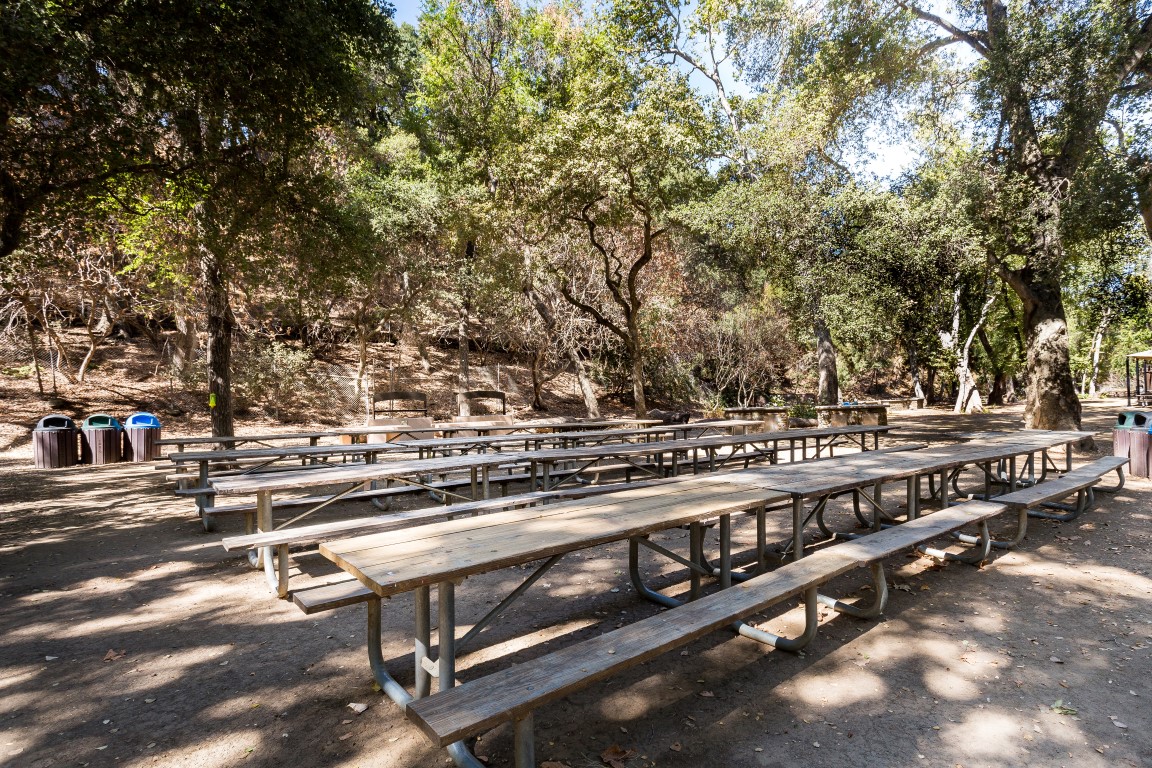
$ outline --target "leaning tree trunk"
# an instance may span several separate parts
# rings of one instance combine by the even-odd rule
[[[839,389],[836,351],[829,328],[821,315],[817,314],[814,323],[814,327],[817,343],[818,388],[817,397],[817,405],[836,405],[839,399]]]
[[[1026,336],[1026,359],[1028,378],[1025,408],[1025,427],[1031,429],[1064,430],[1079,430],[1081,426],[1081,405],[1076,393],[1070,363],[1068,326],[1058,276],[1027,277],[1019,274],[1011,283],[1024,304],[1024,325]]]
[[[202,285],[205,294],[209,399],[213,436],[230,436],[234,434],[234,407],[231,389],[231,367],[233,334],[237,325],[230,304],[228,289],[219,259],[208,246],[201,244],[200,266]]]

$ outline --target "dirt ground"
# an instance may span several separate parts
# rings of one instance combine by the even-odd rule
[[[964,766],[1152,766],[1152,559],[1152,482],[1131,479],[1125,491],[1073,523],[1033,522],[1025,545],[980,569],[905,556],[890,561],[891,596],[885,616],[874,622],[825,613],[818,637],[803,654],[789,655],[722,631],[537,711],[537,757],[575,768],[602,765],[601,754],[615,745],[632,753],[625,766]],[[201,530],[189,500],[176,500],[150,465],[39,471],[20,450],[0,455],[0,760],[5,766],[233,766],[414,768],[448,763],[374,686],[365,653],[363,606],[353,606],[311,618],[269,594],[260,575]],[[466,680],[655,613],[629,592],[625,547],[611,545],[568,556],[460,661],[459,676]],[[974,418],[924,411],[892,418],[916,439],[944,428],[1019,427],[1020,411],[1014,408]],[[468,580],[458,591],[461,631],[527,574],[509,569]],[[385,657],[401,682],[409,681],[411,601],[402,596],[384,604]],[[475,749],[495,766],[511,766],[511,729],[502,727],[484,736]],[[794,604],[757,622],[774,632],[796,632],[803,616]],[[652,562],[651,582],[673,595],[684,590],[682,571]],[[1085,425],[1105,432],[1119,406],[1115,401],[1087,404]],[[832,583],[829,594],[864,596],[869,574],[861,570]],[[294,585],[330,576],[334,571],[319,558],[303,558]],[[745,519],[737,527],[746,557],[755,528]],[[682,548],[684,533],[676,530],[659,538]],[[851,515],[830,515],[843,530],[852,528]],[[240,523],[229,520],[223,533],[237,533]],[[359,716],[348,704],[368,704]]]

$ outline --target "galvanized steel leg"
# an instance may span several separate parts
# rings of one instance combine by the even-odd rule
[[[264,556],[264,569],[266,580],[271,590],[276,593],[278,597],[282,599],[288,597],[289,563],[289,544],[280,544],[275,546],[276,557],[274,558],[269,555]]]
[[[879,561],[871,564],[870,568],[872,573],[875,598],[870,606],[862,606],[858,604],[846,604],[830,596],[822,595],[817,596],[820,603],[838,612],[858,618],[874,618],[881,615],[886,605],[888,595],[887,586],[883,563]]]
[[[1052,502],[1044,504],[1045,507],[1057,509],[1067,510],[1063,513],[1048,512],[1041,509],[1028,509],[1028,515],[1036,518],[1067,522],[1074,520],[1090,507],[1094,501],[1094,495],[1091,487],[1077,491],[1077,503],[1071,506]]]
[[[757,563],[756,572],[759,574],[765,573],[767,569],[767,550],[766,539],[767,535],[766,526],[766,514],[767,510],[765,505],[761,505],[756,510],[756,553]]]
[[[1022,543],[1027,533],[1029,510],[1022,508],[1018,512],[1016,531],[1012,537],[1005,540],[991,539],[991,547],[998,549],[1010,550]],[[955,537],[963,543],[973,545],[981,544],[980,537],[967,534],[959,534]]]
[[[819,600],[818,590],[815,586],[804,591],[805,615],[805,628],[801,635],[795,638],[785,638],[756,628],[742,622],[736,622],[732,626],[740,635],[771,646],[783,651],[794,652],[800,651],[805,647],[815,638],[819,624],[818,612]]]
[[[451,580],[438,583],[438,611],[439,615],[437,660],[439,691],[445,691],[455,686],[455,584]]]
[[[729,588],[732,584],[731,529],[731,523],[730,514],[725,514],[720,516],[720,580],[721,588]]]
[[[402,708],[406,708],[412,697],[388,672],[385,668],[382,651],[381,624],[381,598],[372,596],[367,602],[367,642],[370,664],[376,681],[384,693]]]
[[[803,557],[804,543],[804,502],[803,497],[798,494],[793,494],[793,512],[792,516],[793,528],[793,543],[792,560],[794,561]]]
[[[694,522],[690,524],[689,534],[690,560],[695,563],[703,565],[703,540],[704,534],[703,525],[699,522]],[[698,570],[692,568],[690,579],[690,600],[697,600],[701,594],[701,576]]]
[[[987,520],[979,521],[980,535],[975,548],[968,553],[962,554],[955,554],[923,545],[917,546],[917,550],[923,554],[938,560],[945,560],[977,565],[981,564],[988,558],[991,548],[991,537],[989,532]]]
[[[1123,467],[1119,467],[1115,470],[1118,477],[1118,481],[1116,486],[1110,487],[1096,486],[1095,490],[1105,493],[1112,494],[1116,493],[1123,489],[1125,482]]]
[[[426,586],[416,588],[414,592],[415,614],[415,645],[414,649],[415,671],[414,685],[415,691],[415,698],[423,698],[431,694],[431,675],[425,665],[430,658],[430,637],[431,633],[430,606],[430,588]]]
[[[907,479],[906,492],[907,497],[906,500],[907,518],[909,521],[917,519],[919,514],[920,490],[920,475],[915,475]]]
[[[514,726],[515,733],[514,742],[514,762],[515,768],[536,768],[534,749],[533,713],[529,711],[527,715],[515,721]]]

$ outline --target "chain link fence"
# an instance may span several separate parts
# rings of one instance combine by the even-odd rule
[[[233,392],[238,410],[260,409],[271,417],[288,421],[313,420],[340,424],[364,421],[371,412],[372,373],[360,378],[353,366],[315,360],[309,353],[278,342],[238,337],[233,356]],[[63,355],[49,334],[12,319],[0,326],[0,375],[34,381],[42,392],[53,392],[69,386],[104,388],[107,383],[90,375],[87,382],[77,384],[75,367],[83,356],[83,345],[62,328],[55,335],[67,351]],[[179,360],[174,345],[165,342],[158,350],[147,344],[149,355],[136,355],[141,369],[133,385],[150,382],[157,385],[153,393],[188,409],[207,401],[208,381],[205,349],[198,348],[185,360]],[[101,348],[100,357],[116,357],[125,352],[112,344]]]

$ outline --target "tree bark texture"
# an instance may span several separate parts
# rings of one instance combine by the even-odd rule
[[[212,436],[230,436],[234,434],[234,406],[231,387],[231,370],[233,339],[236,323],[230,303],[228,288],[219,258],[203,241],[200,247],[200,271],[205,300],[207,340],[207,365],[210,403],[214,398],[215,404],[211,409]]]
[[[1027,291],[1023,294],[1028,380],[1025,405],[1025,427],[1031,429],[1066,430],[1079,430],[1081,426],[1081,406],[1071,373],[1068,332],[1068,326],[1058,280],[1047,280],[1020,284]]]
[[[829,328],[821,315],[817,313],[814,322],[814,328],[817,344],[818,389],[817,398],[817,405],[836,405],[839,400],[839,389],[836,351]]]

